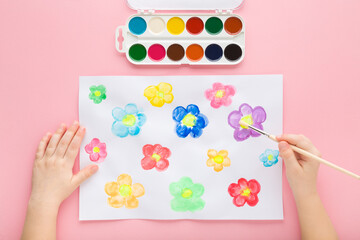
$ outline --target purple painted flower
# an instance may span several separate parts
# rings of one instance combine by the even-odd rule
[[[250,105],[249,105],[245,103],[239,107],[239,111],[234,111],[229,114],[228,118],[228,122],[231,127],[235,129],[234,136],[234,138],[238,141],[243,141],[249,138],[250,136],[254,137],[258,137],[261,135],[260,134],[246,127],[240,126],[240,122],[241,120],[256,128],[263,130],[263,126],[262,123],[265,122],[266,118],[266,113],[264,109],[262,107],[258,106],[253,109]]]

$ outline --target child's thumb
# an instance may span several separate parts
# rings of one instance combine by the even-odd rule
[[[73,181],[74,185],[77,187],[82,183],[89,178],[95,173],[97,172],[99,167],[96,165],[91,165],[86,167],[80,171],[75,175],[74,174]]]
[[[287,168],[290,168],[299,167],[299,164],[295,155],[294,151],[293,151],[288,143],[284,141],[280,141],[278,146],[279,148],[280,155],[283,159]]]

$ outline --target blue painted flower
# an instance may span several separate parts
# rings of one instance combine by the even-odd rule
[[[140,128],[144,125],[146,121],[146,117],[144,113],[141,113],[141,112],[135,104],[127,104],[124,109],[117,107],[113,109],[112,114],[115,120],[112,126],[112,132],[117,136],[123,138],[129,135],[134,136],[138,135],[140,132]]]
[[[194,138],[197,138],[201,136],[203,132],[203,130],[208,124],[208,120],[206,116],[200,113],[199,107],[193,104],[189,104],[186,109],[184,107],[180,106],[176,107],[173,111],[173,118],[176,122],[176,132],[178,136],[182,138],[186,138],[189,134]]]
[[[277,150],[266,149],[264,153],[262,153],[259,157],[260,161],[264,163],[262,164],[266,167],[270,167],[274,165],[278,162],[279,155],[279,151]]]

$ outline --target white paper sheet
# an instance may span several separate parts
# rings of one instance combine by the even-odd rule
[[[234,130],[228,123],[228,115],[242,104],[247,103],[253,107],[262,106],[268,115],[263,125],[265,130],[274,134],[282,134],[283,106],[283,83],[281,75],[262,75],[256,76],[156,76],[80,77],[79,106],[79,122],[88,129],[80,150],[80,168],[93,164],[84,148],[94,138],[98,138],[101,142],[106,143],[107,156],[103,162],[98,164],[101,169],[80,187],[80,220],[139,219],[249,219],[276,220],[283,219],[282,186],[282,160],[270,167],[265,167],[258,157],[267,149],[276,149],[277,145],[265,137],[252,137],[239,143],[233,138]],[[176,212],[171,209],[170,203],[173,198],[169,191],[170,183],[177,182],[184,176],[190,177],[194,182],[204,185],[204,194],[200,197],[206,202],[203,210],[192,212]],[[134,209],[110,207],[107,202],[108,195],[104,191],[105,183],[115,181],[119,175],[124,173],[131,175],[133,183],[141,183],[145,189],[145,195],[138,198],[139,206]],[[179,138],[175,132],[175,122],[172,118],[172,111],[178,106],[185,107],[190,104],[197,104],[202,114],[207,116],[209,123],[200,137],[196,139],[191,137]],[[111,111],[116,107],[124,108],[128,103],[133,103],[142,108],[147,119],[139,135],[120,138],[114,135],[111,130],[114,119]],[[261,184],[261,190],[257,195],[260,201],[252,208],[246,203],[241,207],[236,207],[233,203],[233,199],[228,192],[229,185],[237,182],[239,178],[255,179]],[[160,172],[155,169],[144,170],[140,163],[143,156],[142,147],[147,144],[159,144],[170,149],[172,154],[169,158],[170,165],[167,170]],[[205,89],[210,89],[215,82],[233,86],[237,89],[230,106],[214,109],[204,95]],[[172,85],[174,98],[173,102],[160,108],[152,106],[144,94],[144,89],[151,85],[158,85],[161,81]],[[218,172],[206,165],[208,149],[228,150],[232,165]],[[90,86],[103,84],[106,88],[106,99],[97,105],[89,98]]]

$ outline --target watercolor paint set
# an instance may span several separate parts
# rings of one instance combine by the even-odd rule
[[[239,63],[243,60],[245,53],[245,28],[243,19],[238,15],[232,13],[233,10],[237,8],[242,4],[243,0],[209,0],[205,1],[197,0],[174,0],[170,1],[160,0],[127,0],[129,7],[138,11],[138,13],[129,17],[126,25],[120,26],[116,29],[116,49],[121,53],[126,54],[128,60],[132,63],[138,65],[179,65],[183,64],[196,65],[234,65]],[[161,13],[154,13],[155,10],[161,10]],[[162,13],[165,10],[169,10],[171,13]],[[191,11],[191,13],[182,13],[185,11]],[[182,11],[178,14],[176,11]],[[200,11],[203,13],[196,13]]]

